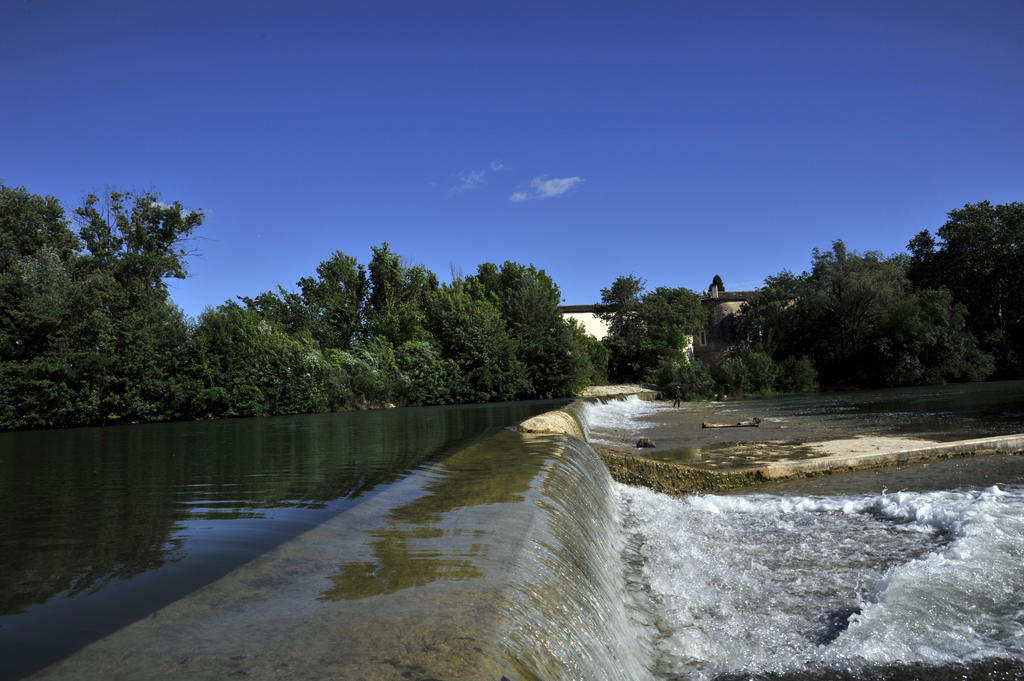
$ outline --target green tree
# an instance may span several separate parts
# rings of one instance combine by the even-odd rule
[[[292,335],[310,334],[315,335],[314,330],[317,325],[314,319],[314,312],[301,295],[278,286],[277,292],[269,291],[260,294],[253,298],[245,296],[237,296],[238,300],[244,303],[246,307],[258,313],[264,318],[279,324],[286,332]]]
[[[584,387],[590,372],[590,354],[575,343],[573,333],[562,317],[559,307],[561,294],[553,280],[542,270],[507,261],[500,268],[491,263],[479,265],[477,275],[466,278],[465,290],[475,297],[492,303],[499,310],[515,346],[517,358],[525,365],[531,395],[538,398],[568,397]]]
[[[1024,376],[1024,301],[1020,294],[1024,287],[1024,203],[1017,202],[994,206],[986,201],[948,212],[948,221],[936,231],[937,240],[925,229],[910,241],[910,277],[918,288],[948,288],[956,302],[966,307],[968,326],[979,340],[982,349],[995,355],[998,374],[1005,377]]]
[[[76,263],[80,289],[91,292],[90,314],[81,325],[81,337],[91,339],[85,364],[91,367],[99,418],[105,421],[160,419],[173,410],[167,396],[174,394],[185,337],[184,321],[180,311],[170,304],[165,278],[186,278],[186,242],[203,221],[202,212],[185,210],[180,202],[164,203],[158,193],[133,194],[110,191],[101,198],[91,194],[75,212],[81,240],[87,252]]]
[[[697,294],[685,288],[660,287],[645,294],[643,281],[631,275],[617,278],[609,289],[602,289],[602,303],[596,307],[598,316],[609,323],[609,332],[605,342],[609,350],[609,377],[614,381],[651,380],[663,357],[676,358],[684,352],[694,333],[706,324],[707,314]]]
[[[707,312],[701,303],[700,296],[694,292],[684,288],[659,287],[643,296],[640,308],[640,318],[645,334],[643,346],[645,355],[644,366],[650,367],[655,365],[659,357],[681,351],[688,346],[695,332],[707,324]]]
[[[530,388],[525,365],[516,357],[515,344],[509,335],[500,314],[493,304],[469,295],[459,284],[449,287],[442,287],[428,296],[426,319],[429,331],[436,340],[444,358],[452,361],[456,370],[450,384],[451,401],[458,403],[495,401],[517,399],[529,395]]]
[[[798,306],[797,302],[808,297],[808,284],[806,276],[800,276],[786,270],[765,279],[765,286],[746,299],[737,316],[738,334],[753,347],[775,357],[797,354],[807,350],[804,330],[809,324],[801,318],[810,311],[804,306]]]
[[[800,357],[788,356],[779,364],[779,373],[776,383],[777,389],[786,392],[805,392],[818,390],[818,373],[810,357],[805,355]]]
[[[601,290],[601,303],[595,306],[595,314],[609,324],[608,333],[604,341],[609,350],[609,378],[613,381],[634,381],[640,378],[644,369],[643,343],[646,331],[640,316],[641,298],[646,282],[632,274],[618,277],[610,287]]]
[[[743,353],[764,352],[778,364],[776,387],[786,390],[809,390],[816,382],[818,369],[825,384],[855,386],[912,385],[958,380],[976,380],[991,374],[992,360],[979,349],[964,320],[964,311],[944,289],[913,290],[906,273],[920,266],[920,257],[884,257],[872,251],[863,255],[848,251],[842,241],[835,241],[831,251],[813,250],[811,270],[798,276],[786,271],[766,280],[766,287],[750,298],[741,310],[746,341]],[[733,389],[757,389],[746,379],[752,370],[749,363],[734,362],[726,372]],[[928,240],[921,236],[915,243],[923,247]]]
[[[580,322],[570,318],[567,322],[572,338],[572,342],[577,352],[586,355],[588,359],[588,372],[583,376],[583,386],[607,384],[609,380],[608,375],[609,352],[606,346],[598,339],[587,333]]]
[[[368,267],[370,288],[366,318],[368,335],[385,337],[396,347],[407,341],[423,338],[424,306],[427,296],[438,288],[438,277],[421,265],[407,266],[400,256],[391,251],[389,244],[385,242],[381,246],[372,248],[373,256]]]
[[[459,373],[458,365],[453,359],[444,357],[434,341],[430,340],[407,341],[396,350],[396,363],[404,379],[402,402],[409,405],[434,405],[451,403],[456,397],[452,394],[453,386]]]
[[[651,377],[653,381],[669,394],[673,394],[675,385],[680,387],[683,399],[689,401],[711,397],[714,393],[715,383],[707,364],[684,353],[674,353],[659,358],[658,364]]]
[[[757,393],[762,394],[770,394],[775,387],[780,375],[780,369],[773,359],[765,352],[747,347],[742,349],[723,363],[722,368],[722,382],[727,392],[743,394]]]
[[[80,225],[79,235],[90,256],[85,265],[101,270],[112,272],[121,285],[138,295],[145,291],[158,291],[166,293],[165,278],[186,278],[185,257],[187,253],[184,246],[191,234],[202,224],[203,214],[199,211],[186,211],[181,202],[163,203],[159,194],[150,192],[139,195],[110,191],[101,199],[95,195],[89,195],[75,213]]]
[[[886,367],[882,380],[889,385],[919,385],[943,383],[947,381],[982,380],[994,371],[993,359],[978,348],[975,338],[966,328],[964,306],[955,303],[947,289],[921,291],[905,297],[891,312],[887,328],[878,342],[879,353],[884,360],[879,363]]]
[[[182,363],[181,351],[187,331],[180,311],[169,303],[164,277],[185,277],[184,242],[202,222],[202,213],[184,210],[180,204],[161,204],[157,194],[134,195],[111,192],[102,200],[91,195],[75,213],[81,227],[76,239],[55,199],[32,196],[23,190],[0,189],[0,234],[3,268],[0,274],[0,353],[1,371],[7,393],[1,408],[5,427],[41,427],[166,418],[174,412],[173,398]]]
[[[835,366],[855,360],[863,353],[887,319],[891,309],[905,294],[910,285],[902,269],[876,252],[869,252],[862,255],[848,251],[841,239],[833,243],[832,250],[823,252],[815,249],[812,256],[812,269],[808,278],[809,298],[805,301],[819,316],[824,346],[819,343],[819,350],[828,356],[828,365]]]
[[[196,390],[190,410],[194,416],[248,416],[315,412],[327,409],[325,385],[326,363],[315,342],[309,336],[297,338],[290,336],[277,324],[264,318],[255,310],[244,308],[233,302],[228,302],[216,308],[209,308],[201,314],[191,340],[192,370]]]
[[[64,210],[55,197],[30,194],[24,187],[13,188],[0,184],[0,273],[10,272],[16,267],[20,258],[33,255],[45,247],[55,252],[58,258],[66,262],[79,247],[79,241],[71,229]]]
[[[317,279],[306,277],[299,281],[302,297],[312,317],[312,333],[324,348],[348,349],[362,331],[365,305],[369,290],[369,281],[365,268],[353,257],[336,250],[332,257],[317,266]]]

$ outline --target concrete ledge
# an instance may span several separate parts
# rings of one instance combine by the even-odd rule
[[[568,412],[560,410],[553,410],[530,418],[519,424],[519,431],[527,433],[556,434],[562,434],[571,435],[586,440],[585,435],[577,418]]]
[[[760,471],[768,480],[831,472],[893,465],[923,460],[989,453],[1024,453],[1024,434],[1016,434],[932,444],[894,451],[832,455],[798,461],[772,463],[750,469]]]
[[[656,387],[649,386],[638,384],[619,384],[613,385],[590,386],[582,391],[579,396],[581,398],[592,398],[596,397],[611,398],[621,398],[630,395],[638,395],[641,399],[650,400],[656,399],[659,392]]]
[[[644,486],[663,493],[681,495],[737,488],[760,484],[772,480],[820,475],[837,472],[890,466],[913,462],[953,457],[1000,453],[1024,455],[1024,433],[933,444],[895,451],[833,455],[799,461],[781,462],[729,470],[711,470],[696,468],[676,463],[658,461],[605,449],[597,449],[614,480],[626,484]]]

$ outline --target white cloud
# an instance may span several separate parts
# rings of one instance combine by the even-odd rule
[[[486,177],[487,171],[483,170],[475,170],[459,177],[459,182],[448,191],[452,194],[460,194],[476,188],[486,183]]]
[[[553,178],[549,179],[542,176],[533,178],[530,182],[528,191],[516,191],[510,196],[510,200],[516,202],[541,198],[548,198],[564,194],[580,183],[584,182],[584,179],[576,176],[565,178]]]
[[[504,166],[501,161],[490,161],[489,168],[471,171],[458,177],[458,183],[450,188],[449,194],[460,194],[477,188],[486,184],[488,174],[502,170]]]

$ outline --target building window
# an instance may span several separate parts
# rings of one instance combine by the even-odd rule
[[[707,344],[707,340],[706,331],[702,329],[699,334],[699,343],[701,346],[705,346]]]

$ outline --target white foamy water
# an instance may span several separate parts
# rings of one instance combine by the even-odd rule
[[[651,427],[659,424],[656,417],[660,413],[670,408],[666,403],[642,400],[635,394],[622,399],[617,399],[606,402],[593,401],[581,403],[577,414],[588,440],[592,444],[620,445],[635,438]]]
[[[646,594],[645,615],[661,633],[656,643],[657,673],[662,678],[708,679],[725,672],[774,672],[911,663],[938,665],[996,657],[1024,660],[1024,488],[1016,487],[832,497],[788,497],[769,495],[667,497],[644,489],[615,484],[631,539],[626,555],[635,592]]]

